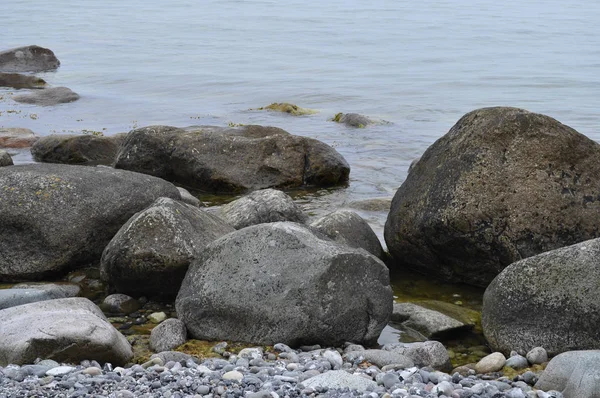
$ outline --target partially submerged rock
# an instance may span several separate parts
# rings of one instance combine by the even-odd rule
[[[9,87],[17,89],[34,89],[43,88],[47,83],[42,79],[32,75],[26,75],[14,73],[4,73],[0,72],[0,87]]]
[[[126,338],[111,325],[96,305],[84,298],[66,298],[39,302],[0,310],[2,325],[0,329],[0,366],[6,366],[11,363],[20,365],[33,363],[36,358],[52,359],[61,362],[78,363],[83,360],[92,358],[100,362],[109,362],[115,365],[125,365],[133,356],[131,347]]]
[[[24,128],[0,128],[0,148],[25,148],[30,147],[33,143],[39,139],[39,137],[32,130]]]
[[[350,169],[344,158],[330,146],[314,139],[292,135],[279,128],[249,125],[237,128],[226,128],[210,126],[193,127],[188,130],[166,126],[151,126],[130,131],[118,155],[115,167],[155,175],[191,188],[212,192],[234,193],[265,188],[288,188],[306,185],[331,186],[347,183]]]
[[[101,261],[102,278],[116,291],[133,295],[160,295],[173,298],[177,293],[190,264],[200,253],[208,243],[235,229],[218,217],[194,206],[167,198],[159,198],[147,208],[137,213],[122,226],[104,250]]]
[[[303,223],[307,221],[308,217],[290,196],[281,191],[273,189],[266,189],[253,192],[221,207],[220,212],[220,216],[237,230],[255,224],[284,221]]]
[[[311,227],[335,241],[355,248],[362,248],[379,258],[383,258],[384,252],[380,242],[378,238],[367,222],[355,212],[348,210],[338,210],[321,217],[310,224]]]
[[[315,114],[318,113],[316,110],[306,108],[302,108],[294,104],[286,103],[273,103],[264,107],[258,108],[258,110],[267,110],[280,112],[290,114],[295,116]]]
[[[31,150],[34,160],[39,162],[87,165],[112,165],[114,162],[119,149],[124,137],[123,135],[106,136],[90,134],[77,135],[69,134],[62,134],[60,135],[51,135],[42,137],[33,144]]]
[[[350,202],[347,206],[353,209],[372,212],[389,212],[392,200],[392,197],[386,197],[384,198],[379,198],[367,199],[358,201]]]
[[[60,66],[60,62],[52,51],[46,48],[40,47],[35,45],[31,45],[7,50],[0,52],[0,72],[39,72],[56,69]]]
[[[424,339],[431,339],[436,340],[448,338],[472,329],[473,325],[466,324],[454,318],[419,305],[416,303],[394,303],[392,321],[401,323],[403,327],[412,329],[423,335]]]
[[[406,266],[418,271],[450,280],[485,286],[506,266],[523,258],[595,237],[599,235],[600,203],[597,192],[600,181],[600,145],[550,117],[514,108],[481,108],[463,116],[448,133],[428,148],[413,168],[395,195],[385,227],[385,239],[396,266]]]
[[[574,245],[551,251],[513,263],[495,278],[486,290],[483,298],[482,327],[487,340],[492,348],[506,353],[513,350],[525,353],[536,347],[544,347],[551,356],[565,351],[600,348],[600,288],[600,264],[597,260],[600,256],[600,239],[594,239]]]
[[[305,227],[295,223],[280,222],[255,225],[235,231],[211,243],[191,265],[176,300],[177,314],[184,322],[193,338],[213,340],[218,339],[265,344],[283,343],[294,346],[305,344],[339,345],[346,341],[373,344],[389,320],[392,306],[392,292],[387,268],[380,260],[363,250],[351,248],[318,238]]]
[[[347,126],[359,128],[363,128],[374,123],[369,117],[355,113],[338,113],[331,119],[335,122],[347,125]]]
[[[74,102],[80,98],[78,94],[66,87],[52,87],[34,91],[27,94],[22,94],[13,96],[12,99],[17,102],[36,105],[49,106],[65,103]]]
[[[122,225],[134,214],[147,206],[157,198],[163,196],[179,198],[179,193],[173,185],[161,179],[141,174],[104,167],[86,167],[51,164],[31,164],[0,168],[0,202],[2,206],[0,213],[0,251],[2,258],[0,265],[0,281],[14,281],[38,279],[51,275],[55,276],[70,269],[99,262],[103,249]]]

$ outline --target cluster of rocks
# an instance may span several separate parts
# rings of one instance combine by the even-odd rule
[[[367,223],[353,211],[340,210],[313,222],[280,188],[344,185],[351,171],[345,159],[327,144],[271,127],[149,126],[116,137],[78,136],[40,137],[31,147],[36,161],[56,163],[14,166],[0,153],[0,203],[0,254],[0,282],[53,278],[78,267],[96,266],[112,291],[133,296],[159,296],[174,301],[177,316],[153,332],[151,344],[156,351],[175,347],[187,338],[240,341],[262,344],[341,346],[346,341],[372,346],[391,319],[426,339],[441,338],[476,327],[478,316],[446,308],[446,313],[428,303],[393,303],[388,267],[408,267],[452,280],[486,287],[482,315],[482,329],[493,351],[499,351],[472,372],[488,373],[538,363],[530,358],[532,349],[543,346],[550,355],[599,348],[599,323],[598,219],[600,206],[597,193],[600,145],[549,117],[513,108],[485,108],[466,114],[415,163],[392,201],[385,232],[390,258]],[[75,363],[92,359],[124,366],[133,357],[131,346],[91,301],[34,288],[27,294],[5,293],[0,331],[0,366],[31,364],[37,357]],[[373,372],[369,394],[463,397],[549,397],[509,383],[473,388],[479,381],[460,383],[470,372],[429,385],[421,367],[434,365],[413,360],[382,371],[395,373],[402,385],[380,383]],[[221,193],[253,192],[215,211],[204,210],[200,201],[173,183],[197,190]],[[334,384],[306,393],[307,384],[292,384],[287,395],[320,394],[339,388]],[[326,370],[364,373],[348,349],[348,364]],[[574,395],[569,376],[559,376],[564,383],[555,388],[569,398],[593,395]],[[578,385],[593,384],[595,367],[580,369]],[[68,379],[87,388],[80,368]],[[236,362],[223,366],[240,366],[241,380],[251,369]],[[34,318],[41,326],[19,334]],[[418,388],[403,382],[419,373]],[[375,362],[368,350],[360,354],[361,361]],[[399,372],[415,366],[414,372],[400,380]],[[159,374],[169,372],[163,360]],[[70,318],[67,327],[56,324]],[[186,388],[183,396],[197,393]],[[98,166],[83,167],[57,163]]]
[[[21,366],[11,365],[0,367],[0,397],[20,396],[63,397],[105,396],[118,398],[141,397],[232,397],[243,396],[252,398],[281,397],[380,397],[437,398],[441,397],[518,398],[534,398],[591,397],[590,382],[585,378],[590,376],[583,363],[576,365],[578,360],[585,359],[585,366],[598,359],[598,354],[587,353],[558,356],[541,376],[531,372],[511,378],[479,374],[476,370],[443,372],[423,362],[423,357],[409,352],[400,345],[385,347],[381,350],[366,350],[359,345],[347,344],[344,349],[322,349],[318,346],[305,347],[295,350],[284,344],[276,344],[266,353],[262,347],[245,348],[235,354],[226,351],[227,343],[216,345],[214,349],[224,356],[203,360],[177,351],[166,351],[153,355],[149,361],[139,365],[117,366],[86,360],[77,365],[60,363],[47,359]],[[570,366],[576,366],[574,371],[565,370]],[[542,386],[553,387],[544,392]],[[556,389],[565,389],[564,395]]]
[[[39,77],[23,73],[35,73],[55,70],[60,66],[60,62],[52,51],[46,48],[41,47],[34,45],[21,47],[6,50],[0,52],[0,87],[8,87],[18,89],[33,89],[35,90],[25,94],[15,95],[11,97],[15,102],[48,106],[63,103],[73,102],[79,99],[79,95],[66,87],[48,87],[45,81]]]

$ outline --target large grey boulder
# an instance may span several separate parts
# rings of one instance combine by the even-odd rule
[[[251,193],[227,204],[221,207],[220,212],[221,217],[236,229],[240,229],[255,224],[284,221],[303,223],[307,221],[308,217],[299,206],[295,204],[291,197],[281,191],[273,189],[263,189]]]
[[[565,352],[555,357],[550,361],[534,387],[541,390],[546,391],[553,390],[562,392],[565,398],[596,398],[600,397],[600,350],[588,350],[584,351],[571,351]]]
[[[63,134],[61,135],[51,135],[42,137],[33,144],[31,148],[31,152],[34,159],[39,162],[87,165],[113,165],[120,146],[124,138],[123,134],[108,136],[99,136],[91,134],[76,135],[70,134]]]
[[[367,222],[355,212],[348,210],[338,210],[322,217],[311,223],[310,226],[330,238],[339,243],[347,245],[351,247],[362,248],[379,258],[383,257],[384,251],[378,238]]]
[[[30,147],[33,143],[39,139],[39,137],[32,130],[24,128],[0,128],[0,148],[25,148]]]
[[[191,265],[176,300],[177,315],[186,325],[190,334],[197,339],[244,341],[259,344],[283,343],[292,346],[318,344],[325,346],[338,346],[347,341],[369,344],[375,343],[381,331],[388,322],[392,308],[392,292],[387,268],[381,261],[362,249],[355,249],[318,238],[308,228],[296,223],[281,222],[251,226],[235,231],[211,243]]]
[[[507,353],[513,350],[525,353],[538,346],[544,347],[550,356],[566,351],[582,349],[600,349],[600,288],[600,239],[595,239],[537,255],[512,264],[496,277],[483,294],[482,325],[485,337],[494,350]]]
[[[119,153],[115,167],[155,175],[191,188],[215,192],[240,192],[265,188],[288,188],[306,185],[331,186],[347,182],[350,169],[344,158],[329,145],[314,139],[292,135],[280,128],[249,125],[236,128],[226,128],[210,126],[199,126],[183,129],[167,126],[151,126],[134,130],[129,133]]]
[[[5,72],[38,72],[56,69],[61,65],[59,61],[51,50],[35,45],[31,45],[7,50],[0,52],[0,71]]]
[[[9,87],[19,89],[31,88],[29,89],[43,88],[47,83],[42,79],[32,75],[26,75],[14,73],[4,73],[0,72],[0,87]]]
[[[427,149],[396,193],[385,227],[385,240],[396,265],[405,266],[449,280],[460,281],[484,287],[506,266],[520,259],[599,236],[600,202],[598,195],[600,180],[600,145],[550,117],[515,108],[496,107],[479,109],[463,116],[450,131]]]
[[[78,363],[85,359],[94,359],[100,362],[109,362],[115,365],[125,365],[133,356],[131,347],[126,338],[111,325],[96,305],[84,298],[66,298],[27,304],[0,310],[0,318],[2,322],[0,329],[0,366],[6,366],[10,363],[20,365],[33,363],[36,358],[52,359],[61,362]]]
[[[179,191],[170,183],[151,176],[103,167],[87,167],[52,164],[31,164],[0,168],[0,252],[2,260],[0,264],[0,281],[13,281],[37,279],[89,264],[97,264],[106,245],[123,224],[134,214],[151,204],[155,199],[162,196],[179,199]]]
[[[191,261],[193,261],[207,244],[228,233],[234,231],[232,227],[219,218],[194,206],[167,198],[159,198],[147,208],[136,214],[122,226],[104,250],[101,261],[101,275],[116,291],[132,295],[158,295],[174,297],[177,293]]]
[[[25,94],[16,95],[12,97],[13,100],[20,103],[48,106],[57,105],[57,104],[74,102],[80,98],[78,94],[66,87],[53,87],[35,91]]]
[[[3,150],[0,150],[0,167],[9,166],[13,165],[13,161],[11,156],[10,155],[10,154]]]

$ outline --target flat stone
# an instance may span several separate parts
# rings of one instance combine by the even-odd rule
[[[452,334],[470,330],[474,326],[465,324],[453,318],[436,311],[426,308],[414,303],[394,303],[392,317],[392,321],[402,322],[402,326],[415,330],[423,335],[427,339],[438,339]]]
[[[371,350],[351,351],[345,354],[344,357],[347,361],[354,361],[360,358],[381,368],[388,365],[396,365],[403,368],[409,368],[414,366],[414,362],[407,356],[396,352],[377,349],[369,349]]]
[[[74,102],[80,98],[78,94],[66,87],[53,87],[35,91],[27,94],[24,94],[12,96],[12,99],[17,102],[29,104],[48,106],[57,105],[57,104]]]
[[[58,376],[62,376],[67,374],[70,373],[75,370],[75,368],[70,366],[59,366],[48,370],[46,373],[47,376],[54,376],[54,377]]]
[[[56,294],[49,291],[37,289],[0,289],[0,310],[3,309],[25,304],[65,297],[60,294]]]
[[[305,388],[311,388],[315,389],[320,387],[324,387],[330,389],[337,389],[348,388],[352,390],[356,390],[363,392],[377,388],[377,383],[362,376],[351,374],[343,370],[334,370],[315,376],[303,381],[302,384]]]
[[[222,378],[224,379],[222,380],[233,380],[239,382],[241,382],[244,376],[242,373],[234,370],[235,371],[230,371],[223,374]]]
[[[32,130],[24,128],[0,128],[0,148],[28,148],[40,138]]]

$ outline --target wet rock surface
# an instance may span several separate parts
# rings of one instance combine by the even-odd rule
[[[125,140],[117,158],[115,167],[157,176],[189,187],[209,192],[236,193],[265,188],[289,188],[307,185],[322,186],[333,186],[347,183],[350,168],[342,156],[330,146],[315,139],[292,135],[279,128],[250,125],[236,128],[226,128],[211,126],[195,126],[185,129],[166,126],[150,126],[131,131]]]
[[[0,72],[39,72],[56,69],[60,66],[60,62],[51,50],[34,45],[8,49],[0,52]]]
[[[124,138],[124,134],[119,134],[111,136],[100,136],[92,134],[80,135],[63,134],[61,135],[51,135],[42,137],[33,144],[31,148],[31,152],[34,159],[39,162],[86,165],[113,165],[120,146]]]
[[[25,94],[14,95],[12,99],[17,102],[28,104],[32,104],[46,106],[58,105],[58,104],[74,102],[80,98],[78,94],[66,87],[52,87],[38,90]]]
[[[463,116],[448,133],[428,148],[413,168],[395,195],[385,228],[385,239],[396,266],[404,266],[445,279],[485,286],[508,265],[523,258],[599,236],[600,232],[596,221],[600,216],[600,203],[597,199],[600,170],[600,145],[550,117],[515,108],[496,107],[476,110]]]

